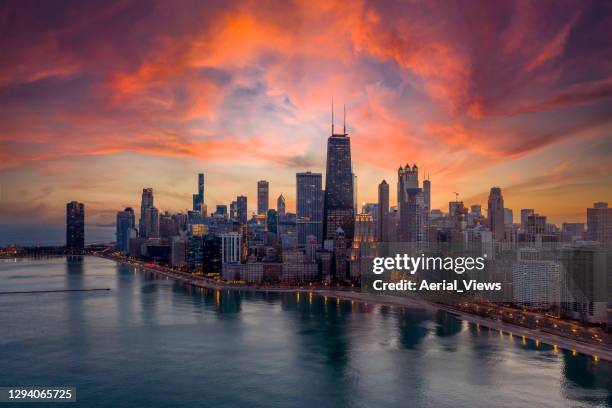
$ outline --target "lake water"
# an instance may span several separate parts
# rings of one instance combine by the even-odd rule
[[[111,291],[0,295],[0,386],[76,386],[77,402],[44,406],[91,407],[367,407],[488,407],[492,406],[513,407],[612,406],[612,364],[533,343],[468,324],[442,312],[373,306],[302,294],[270,294],[207,290],[191,287],[103,259],[87,257],[68,260],[64,258],[0,262],[0,291],[103,288]]]

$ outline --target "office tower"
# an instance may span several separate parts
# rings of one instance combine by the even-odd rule
[[[247,197],[245,196],[238,196],[236,202],[236,217],[237,221],[241,224],[246,224],[247,222],[248,215],[247,210]]]
[[[476,218],[481,217],[482,215],[482,210],[481,205],[471,205],[470,208],[470,215]]]
[[[159,212],[157,208],[153,207],[149,207],[144,210],[144,216],[141,216],[141,220],[143,223],[143,229],[140,236],[144,238],[160,238],[159,229]]]
[[[146,238],[145,227],[145,215],[146,209],[153,207],[154,205],[153,188],[144,188],[142,192],[141,205],[139,225],[139,236]]]
[[[426,211],[431,211],[431,182],[428,176],[423,182],[423,186],[424,206],[426,207]]]
[[[503,241],[505,233],[504,218],[504,203],[502,193],[500,187],[491,187],[490,194],[488,200],[488,211],[487,209],[489,228],[493,235],[493,239],[497,241]]]
[[[318,242],[322,244],[323,226],[323,202],[322,177],[321,173],[304,172],[296,174],[296,226],[298,234],[298,246],[305,246],[307,236],[311,235],[316,237]]]
[[[354,184],[351,160],[350,138],[346,132],[346,125],[342,134],[334,134],[333,109],[332,107],[332,134],[328,139],[326,165],[326,174],[324,198],[324,217],[323,221],[324,239],[334,239],[339,226],[344,231],[346,242],[352,242],[354,231],[355,204],[354,199]]]
[[[562,233],[563,241],[571,241],[575,239],[580,239],[584,236],[585,228],[585,223],[562,223]]]
[[[187,264],[187,240],[186,236],[176,236],[172,238],[171,251],[171,266],[175,268],[184,268]]]
[[[521,229],[522,231],[526,231],[527,221],[527,217],[530,215],[534,214],[534,209],[521,209],[520,213],[521,221]]]
[[[543,235],[546,231],[546,216],[540,215],[535,213],[527,216],[526,227],[526,240],[529,242],[535,242],[538,235]]]
[[[223,264],[233,264],[240,263],[241,259],[242,243],[242,235],[238,232],[230,232],[221,234],[220,233],[221,243],[221,260]]]
[[[66,208],[66,248],[72,253],[79,253],[83,251],[84,247],[85,228],[84,215],[84,204],[74,201],[67,203]]]
[[[129,254],[129,242],[130,238],[135,238],[135,217],[133,209],[130,206],[121,211],[117,212],[116,219],[116,248],[124,254]]]
[[[237,219],[237,203],[236,201],[232,201],[230,204],[229,209],[229,217],[231,221],[236,221]]]
[[[419,188],[418,175],[418,168],[416,164],[411,168],[407,163],[405,168],[399,167],[398,172],[398,184],[397,182],[398,194],[399,226],[398,237],[399,241],[408,242],[425,242],[425,225],[427,213],[424,203],[424,196],[421,188]]]
[[[216,208],[216,212],[215,210],[214,216],[218,218],[227,219],[228,217],[228,213],[227,206],[225,205],[217,205]]]
[[[266,223],[268,232],[275,234],[277,234],[278,230],[278,222],[277,211],[273,209],[269,209],[267,212],[267,218]]]
[[[198,177],[198,193],[193,195],[193,211],[202,212],[203,207],[204,203],[204,174],[199,172]]]
[[[467,225],[468,215],[468,210],[464,205],[463,201],[453,201],[449,203],[449,218],[452,223],[453,227],[458,230],[464,230]]]
[[[221,239],[217,236],[213,234],[208,234],[203,237],[202,260],[202,270],[204,274],[221,274],[221,256],[222,248]]]
[[[608,287],[607,280],[609,256],[606,249],[596,242],[590,241],[564,246],[561,250],[561,262],[563,266],[562,302],[561,309],[562,316],[593,324],[601,324],[606,322],[607,316]]]
[[[608,208],[608,203],[602,202],[594,203],[593,208],[587,208],[587,236],[589,240],[596,241],[603,243],[612,243],[612,208]]]
[[[450,218],[456,218],[459,213],[464,209],[464,205],[463,201],[453,201],[449,202],[449,213],[448,213]]]
[[[286,211],[286,204],[284,196],[282,194],[278,196],[277,203],[277,214],[279,218],[279,219],[283,219],[285,215]]]
[[[512,212],[512,208],[504,208],[504,225],[510,225],[514,224],[514,216]]]
[[[384,180],[378,185],[378,211],[377,234],[377,241],[382,242],[388,242],[389,240],[388,229],[389,231],[389,184]]]
[[[269,185],[268,181],[262,180],[257,182],[257,214],[266,215],[269,207]]]
[[[375,232],[375,226],[373,216],[369,214],[357,214],[355,222],[355,230],[353,246],[356,248],[359,247],[359,243],[369,243],[374,242]]]
[[[529,247],[518,249],[518,259],[512,266],[512,278],[513,302],[517,305],[522,306],[541,311],[547,311],[557,309],[561,300],[561,266],[559,262],[550,260],[542,260],[538,249]]]
[[[159,237],[163,239],[167,240],[167,242],[171,242],[172,237],[178,234],[178,229],[175,227],[174,220],[169,212],[165,211],[163,214],[159,215]]]
[[[481,205],[471,205],[470,207],[470,211],[468,215],[468,225],[473,226],[475,226],[479,221],[479,220],[482,216],[482,210]]]

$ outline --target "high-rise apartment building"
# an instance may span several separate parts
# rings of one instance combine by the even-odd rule
[[[193,211],[202,212],[203,207],[205,198],[204,195],[204,174],[199,172],[198,177],[198,193],[193,195]]]
[[[139,225],[139,236],[145,238],[146,238],[146,231],[147,229],[145,225],[146,214],[146,210],[150,208],[154,207],[154,203],[153,188],[144,188],[142,192]]]
[[[316,237],[318,243],[322,244],[323,228],[323,204],[322,177],[321,173],[304,172],[296,174],[296,226],[298,234],[298,245],[303,246],[306,244],[306,237],[311,236]]]
[[[493,239],[497,241],[503,241],[505,236],[504,213],[504,202],[501,190],[499,187],[492,187],[489,194],[487,211],[489,227],[492,233]]]
[[[608,208],[608,203],[602,202],[596,202],[592,208],[587,208],[587,236],[589,240],[596,241],[603,243],[612,243],[612,208]]]
[[[129,240],[136,237],[135,222],[135,217],[133,208],[129,207],[121,211],[117,212],[116,219],[116,248],[124,254],[129,254]]]
[[[66,248],[73,253],[79,253],[83,251],[84,247],[85,228],[84,215],[84,204],[74,201],[67,203],[66,208]]]
[[[220,234],[221,242],[221,260],[222,264],[233,264],[240,263],[241,259],[242,247],[242,235],[238,232],[230,232],[226,233]]]

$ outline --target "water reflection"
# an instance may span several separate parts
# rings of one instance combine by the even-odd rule
[[[612,406],[612,364],[568,351],[554,350],[552,346],[466,323],[447,313],[363,304],[309,293],[245,292],[197,288],[128,267],[89,258],[73,258],[39,270],[51,283],[73,289],[96,286],[114,287],[109,294],[45,295],[46,308],[29,309],[31,300],[25,298],[17,313],[40,313],[40,325],[55,336],[57,347],[90,355],[88,362],[73,361],[74,370],[81,370],[96,382],[115,381],[95,377],[99,369],[111,376],[121,366],[131,378],[158,376],[176,388],[172,379],[182,372],[198,373],[193,378],[183,377],[185,396],[203,384],[214,384],[206,395],[240,395],[239,401],[249,400],[243,395],[264,395],[281,407],[298,400],[306,405],[349,406],[447,405],[457,398],[457,406],[482,405],[481,394],[499,395],[499,405],[548,406]],[[31,333],[12,319],[11,335],[18,340],[11,353],[22,351],[19,358],[27,360],[42,343],[30,341]],[[5,358],[8,376],[29,375],[28,369]],[[112,364],[112,352],[132,359],[132,366]],[[53,343],[49,343],[45,361],[55,367]],[[0,284],[7,286],[21,284],[19,279],[7,279],[0,273]],[[4,310],[10,307],[0,298],[0,325],[6,325]],[[23,276],[32,276],[32,268],[23,268]],[[222,401],[211,397],[211,405]],[[4,301],[19,302],[15,297]],[[11,370],[23,370],[14,375]],[[8,356],[0,351],[0,358]]]

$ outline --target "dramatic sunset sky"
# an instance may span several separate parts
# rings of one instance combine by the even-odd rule
[[[495,1],[435,2],[399,1],[378,2],[156,1],[2,1],[0,14],[0,224],[63,224],[67,200],[85,202],[88,224],[111,224],[118,209],[139,206],[142,187],[154,187],[157,208],[174,211],[190,208],[198,171],[206,173],[206,205],[227,204],[239,194],[248,195],[250,212],[256,208],[256,180],[270,180],[272,208],[281,191],[293,210],[295,199],[295,172],[308,170],[324,172],[326,139],[330,132],[330,99],[335,98],[338,118],[345,102],[360,202],[376,200],[376,186],[384,177],[391,185],[391,203],[395,203],[396,168],[401,164],[416,162],[421,170],[431,174],[433,207],[445,210],[457,191],[465,204],[485,203],[490,186],[501,186],[507,207],[514,208],[516,222],[520,207],[534,208],[554,222],[585,220],[585,209],[595,201],[612,201],[612,1]]]

